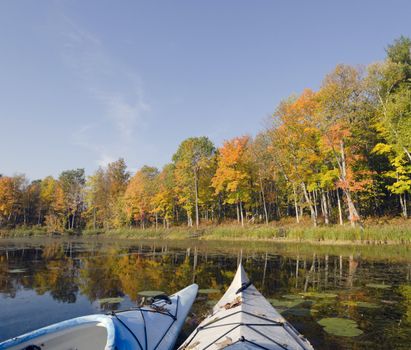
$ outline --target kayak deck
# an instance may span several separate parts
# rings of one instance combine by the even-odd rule
[[[198,286],[194,284],[169,297],[162,297],[148,306],[113,312],[107,315],[92,315],[75,318],[48,326],[6,341],[0,344],[0,349],[20,350],[24,349],[37,350],[46,349],[59,350],[80,349],[95,350],[130,350],[134,349],[149,350],[166,350],[173,348],[178,335],[197,294]]]
[[[293,328],[271,305],[250,282],[241,264],[240,264],[232,283],[224,295],[214,307],[211,315],[202,322],[183,344],[179,349],[208,349],[213,350],[225,348],[236,349],[289,349],[300,350],[313,349],[310,343]]]
[[[115,325],[111,317],[104,315],[90,315],[72,319],[48,326],[6,341],[0,344],[0,349],[20,350],[28,348],[33,350],[46,349],[60,350],[71,349],[89,349],[93,350],[114,348],[115,330]]]

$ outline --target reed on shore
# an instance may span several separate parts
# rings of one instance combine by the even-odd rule
[[[69,230],[62,232],[48,232],[44,227],[22,227],[0,231],[0,237],[23,237],[49,235],[54,236],[69,236],[74,235],[91,237],[96,236],[117,237],[131,239],[157,239],[176,240],[189,239],[235,241],[290,241],[335,244],[411,244],[411,225],[407,220],[394,220],[388,221],[377,221],[371,222],[362,227],[340,226],[340,225],[312,227],[307,222],[297,225],[287,222],[280,222],[273,225],[251,225],[243,227],[228,224],[202,227],[198,230],[193,228],[179,226],[167,229],[163,228],[148,228],[144,229],[138,228],[123,228],[106,230],[102,229],[77,231]]]

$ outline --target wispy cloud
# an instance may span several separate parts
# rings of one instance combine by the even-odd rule
[[[143,85],[141,79],[135,71],[129,68],[109,52],[101,38],[90,32],[67,16],[62,14],[61,28],[62,48],[62,56],[64,61],[72,70],[84,90],[99,106],[102,111],[102,116],[90,116],[94,123],[87,121],[73,133],[73,142],[95,153],[97,165],[104,165],[117,158],[130,147],[137,137],[143,133],[148,124],[149,113],[151,108],[144,95]]]
[[[72,136],[72,143],[92,152],[97,156],[95,163],[99,166],[105,167],[111,162],[117,159],[108,153],[104,145],[97,142],[93,142],[93,135],[92,137],[93,130],[97,129],[97,124],[86,124],[73,131]]]
[[[108,93],[105,91],[96,91],[94,95],[105,107],[107,115],[114,123],[117,129],[125,140],[129,142],[137,127],[144,128],[146,121],[143,117],[146,113],[150,111],[150,106],[142,99],[142,93],[136,92],[131,98],[131,100],[126,100],[126,96],[124,94],[112,92]]]
[[[96,155],[95,164],[101,167],[106,167],[109,163],[113,162],[119,158],[118,150],[114,150],[109,147],[107,147],[105,143],[101,143],[93,141],[93,133],[98,129],[98,125],[94,124],[86,124],[75,130],[72,134],[72,140],[74,144],[83,148],[90,151]]]
[[[100,156],[98,160],[97,158],[97,164],[102,167],[107,167],[109,163],[115,162],[116,158],[104,153],[100,153]]]

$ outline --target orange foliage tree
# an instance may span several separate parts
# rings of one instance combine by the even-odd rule
[[[125,193],[125,209],[129,219],[140,223],[141,227],[145,228],[147,220],[150,220],[150,215],[155,212],[155,207],[153,201],[157,192],[157,182],[159,173],[158,169],[154,167],[145,166],[138,171],[130,181]]]
[[[243,136],[224,142],[224,145],[218,150],[217,167],[216,172],[212,180],[212,184],[217,194],[224,194],[226,203],[232,204],[236,204],[237,208],[237,220],[241,221],[241,225],[244,226],[243,203],[248,203],[251,199],[251,194],[254,186],[253,181],[250,155],[248,151],[250,140],[249,136]]]

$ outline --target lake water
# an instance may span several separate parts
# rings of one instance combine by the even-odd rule
[[[170,294],[194,282],[199,284],[201,291],[185,326],[180,342],[191,332],[229,285],[240,259],[253,283],[294,326],[309,339],[316,349],[411,349],[411,248],[404,246],[330,247],[299,244],[205,242],[193,240],[186,242],[91,240],[71,240],[47,238],[26,240],[0,240],[0,341],[46,325],[70,318],[93,313],[103,313],[113,309],[123,309],[141,302],[140,291],[162,291]],[[354,321],[354,337],[338,334],[331,328],[326,329],[318,323],[327,318],[336,318]],[[346,327],[337,325],[337,333]]]

